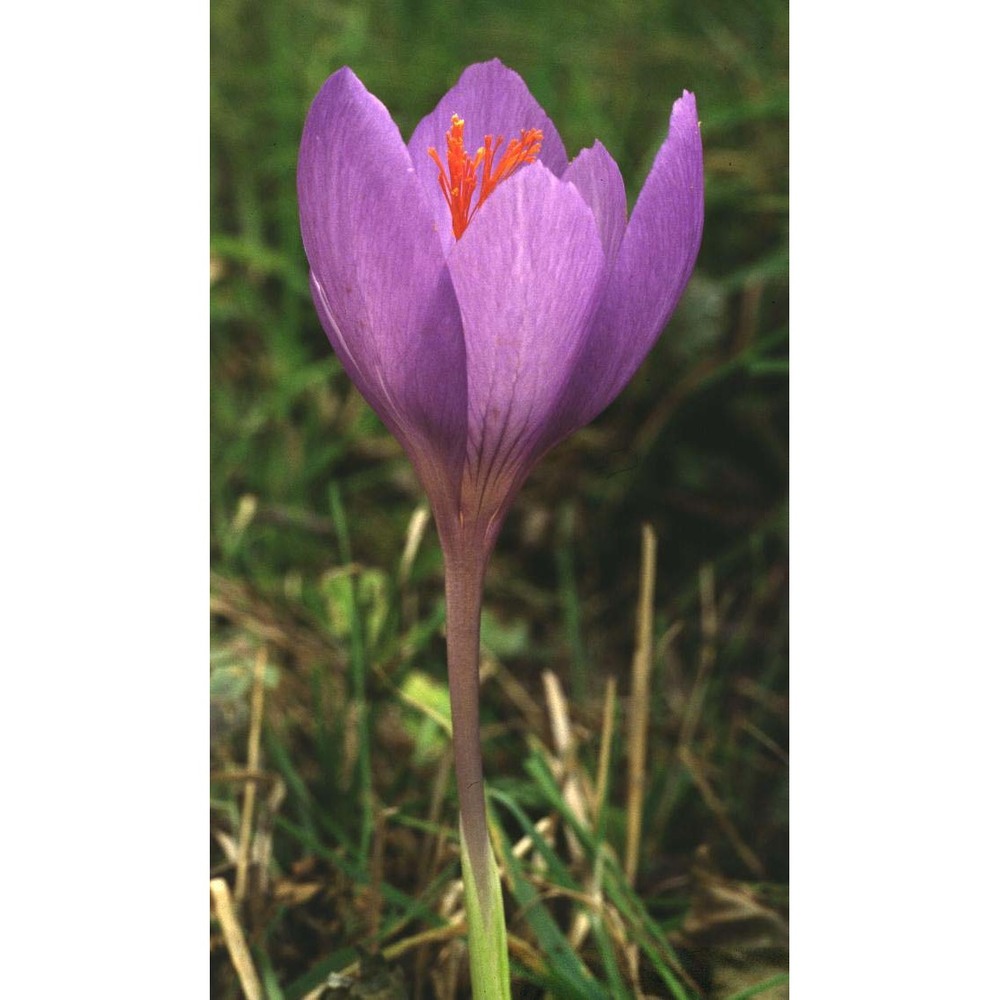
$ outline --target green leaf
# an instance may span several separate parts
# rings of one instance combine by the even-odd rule
[[[474,1000],[511,1000],[509,964],[503,902],[499,874],[492,851],[488,852],[489,861],[487,913],[482,910],[464,834],[460,827],[461,860],[468,927],[468,940]]]
[[[741,991],[726,998],[726,1000],[749,1000],[758,996],[776,986],[783,985],[789,982],[789,976],[786,972],[772,977],[762,982]]]
[[[483,646],[500,657],[511,657],[523,654],[528,647],[529,631],[527,622],[521,618],[508,623],[500,620],[484,607],[481,619],[481,641]]]
[[[545,981],[555,995],[566,1000],[607,1000],[607,995],[583,963],[543,904],[536,889],[525,875],[506,835],[499,824],[495,824],[495,829],[499,834],[507,867],[514,893],[524,918],[532,929],[549,964]]]

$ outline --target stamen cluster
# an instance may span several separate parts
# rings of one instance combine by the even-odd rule
[[[520,139],[512,139],[494,166],[494,160],[504,141],[504,136],[485,136],[483,145],[470,157],[464,146],[464,119],[453,113],[451,126],[446,134],[448,171],[433,146],[427,151],[438,167],[440,186],[451,212],[454,237],[460,238],[476,213],[490,194],[521,165],[534,162],[539,155],[543,135],[540,129],[522,130]],[[474,208],[471,203],[478,184],[479,195]],[[476,174],[482,165],[482,177],[480,182]]]

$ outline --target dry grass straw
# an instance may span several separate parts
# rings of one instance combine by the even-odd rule
[[[414,510],[408,525],[404,549],[400,561],[397,579],[400,587],[404,587],[409,581],[415,559],[429,522],[431,515],[428,507],[421,505]]]
[[[617,686],[616,678],[609,677],[606,684],[605,697],[603,709],[601,742],[599,751],[598,768],[593,810],[595,826],[599,824],[606,802],[609,786],[609,776],[613,741]]]
[[[634,887],[638,864],[642,825],[642,813],[649,714],[649,690],[652,662],[653,640],[653,606],[655,582],[656,548],[656,537],[651,525],[644,524],[642,530],[642,547],[640,577],[640,592],[637,611],[635,651],[633,661],[628,736],[628,769],[626,847],[624,870],[628,884]]]
[[[699,723],[708,688],[709,678],[716,660],[716,649],[719,626],[715,592],[714,572],[710,564],[705,564],[699,570],[699,587],[701,610],[701,631],[702,635],[697,672],[687,703],[685,714],[681,724],[680,741],[681,748],[690,747]]]
[[[612,677],[607,680],[603,710],[601,735],[596,782],[591,803],[593,829],[600,831],[602,817],[608,793],[616,698],[616,680]],[[595,856],[593,870],[588,880],[587,892],[593,917],[583,910],[578,912],[568,937],[569,944],[575,949],[579,949],[589,932],[592,919],[601,919],[604,914],[614,919],[617,915],[610,911],[605,911],[602,889],[604,852],[603,846]]]
[[[414,564],[431,518],[430,509],[422,503],[413,512],[409,521],[404,548],[400,559],[397,576],[402,622],[407,626],[414,624],[418,616],[419,606],[417,594],[409,585]]]
[[[700,569],[699,581],[702,639],[697,672],[681,727],[678,758],[688,772],[703,801],[743,862],[758,878],[764,875],[764,866],[740,834],[729,814],[725,804],[713,789],[703,765],[694,750],[693,743],[706,698],[711,673],[716,661],[716,653],[719,628],[719,616],[716,599],[714,573],[710,564]]]
[[[704,768],[690,747],[682,746],[679,751],[679,758],[688,771],[703,801],[743,862],[759,879],[765,876],[765,867],[740,834],[729,814],[725,804],[714,791],[705,773]]]
[[[560,780],[563,798],[568,808],[578,822],[584,826],[588,825],[584,793],[576,756],[576,750],[569,713],[568,704],[559,679],[553,672],[546,670],[542,676],[544,690],[552,728],[553,742],[557,757],[556,777]],[[572,830],[567,829],[566,834],[570,853],[575,862],[581,862],[586,854]]]
[[[413,935],[381,949],[382,956],[389,962],[395,961],[412,950],[436,944],[444,944],[462,938],[468,931],[466,920],[462,919],[441,927],[435,928]],[[538,951],[527,942],[513,935],[508,934],[508,944],[511,954],[528,967],[540,972],[546,967]],[[347,979],[358,976],[361,970],[361,962],[357,960],[336,974]],[[320,985],[305,995],[304,1000],[318,1000],[325,987]],[[254,997],[247,995],[247,1000],[262,999],[262,994],[258,992]]]
[[[210,879],[210,895],[231,960],[247,1000],[263,1000],[264,994],[239,922],[227,882],[223,878]]]
[[[252,831],[257,785],[256,780],[248,780],[245,785],[239,837],[234,895],[237,902],[242,901],[246,894],[251,846],[253,838]],[[251,698],[251,709],[247,756],[247,771],[253,774],[258,773],[264,701],[264,677],[267,659],[266,649],[261,648],[258,653],[254,668]]]

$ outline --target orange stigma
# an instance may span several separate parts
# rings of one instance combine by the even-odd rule
[[[543,136],[539,129],[522,130],[520,139],[512,139],[495,165],[496,154],[504,142],[503,137],[485,136],[483,144],[472,157],[466,152],[464,144],[464,120],[454,113],[451,126],[446,134],[448,173],[435,148],[429,148],[428,153],[439,169],[439,184],[451,212],[454,237],[460,238],[476,213],[490,194],[521,165],[534,162],[539,154]],[[471,204],[478,182],[479,194],[475,207]],[[477,171],[482,164],[481,184],[477,179]]]

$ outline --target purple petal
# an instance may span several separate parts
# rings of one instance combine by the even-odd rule
[[[554,405],[558,402],[593,319],[605,278],[605,257],[593,215],[575,187],[554,177],[543,164],[532,164],[501,184],[454,247],[448,262],[465,327],[468,374],[469,423],[467,484],[487,514],[500,514],[539,454],[538,443],[544,435]]]
[[[609,264],[615,260],[627,223],[627,203],[625,187],[617,164],[602,144],[597,140],[592,148],[582,150],[570,164],[562,176],[563,180],[573,182],[594,214]]]
[[[410,455],[433,502],[458,497],[465,451],[467,397],[464,341],[459,310],[432,217],[398,129],[382,103],[368,93],[350,69],[344,68],[328,79],[312,104],[304,129],[298,166],[298,192],[303,241],[310,265],[313,296],[324,327],[350,378]]]
[[[452,115],[457,114],[464,119],[466,147],[471,155],[481,146],[486,135],[503,136],[505,141],[519,138],[522,130],[537,128],[543,132],[543,137],[539,159],[558,177],[568,166],[565,148],[557,130],[518,74],[495,59],[489,62],[470,65],[462,74],[456,85],[446,93],[435,109],[418,124],[408,144],[412,160],[426,192],[445,245],[449,249],[454,241],[450,214],[439,184],[438,168],[428,154],[428,148],[435,148],[447,166],[445,135],[451,126]]]
[[[700,244],[703,221],[703,181],[701,140],[694,95],[686,92],[673,106],[668,137],[660,149],[630,218],[595,325],[564,398],[559,419],[552,424],[553,443],[594,418],[617,396],[645,358],[675,308],[691,274]]]

